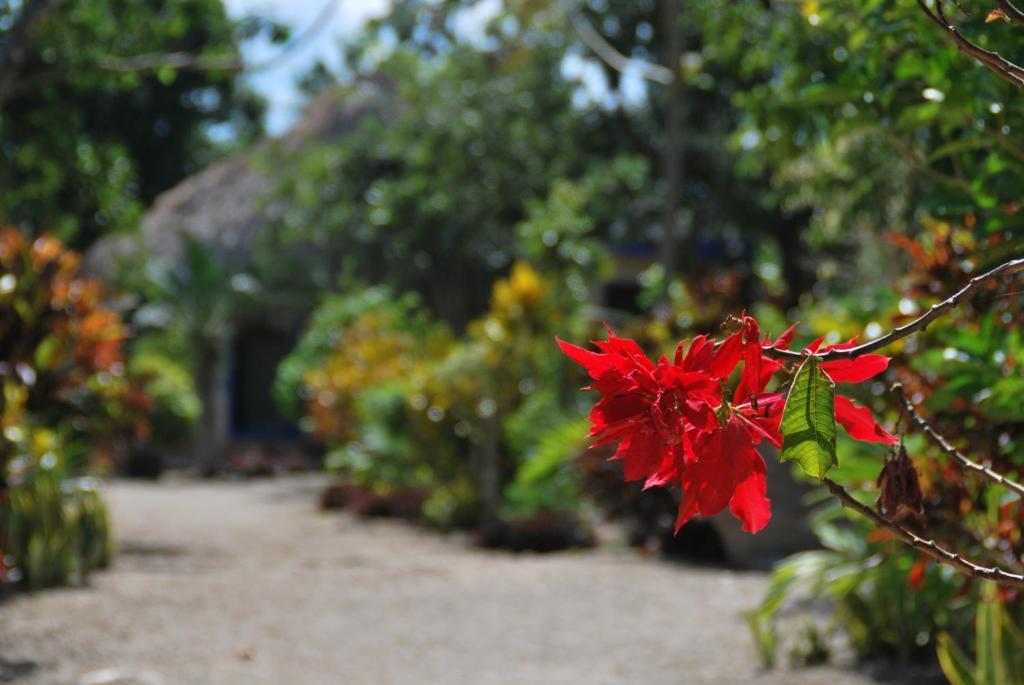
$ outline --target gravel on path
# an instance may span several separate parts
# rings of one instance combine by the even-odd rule
[[[253,482],[202,482],[175,480],[153,484],[115,482],[106,486],[121,551],[112,570],[95,575],[88,587],[20,595],[0,605],[0,681],[28,685],[607,685],[722,685],[740,683],[767,685],[863,685],[876,682],[862,673],[825,668],[761,672],[742,613],[757,603],[767,583],[766,574],[684,566],[645,559],[621,549],[542,555],[516,555],[472,549],[464,541],[395,522],[361,522],[344,515],[318,513],[314,507],[322,478],[303,476]]]

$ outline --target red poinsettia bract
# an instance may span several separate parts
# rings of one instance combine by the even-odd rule
[[[752,317],[744,316],[739,330],[721,342],[703,335],[679,344],[673,362],[663,357],[656,363],[649,359],[634,340],[618,337],[609,329],[609,339],[595,342],[598,353],[558,340],[563,353],[586,369],[593,381],[589,387],[602,394],[589,415],[594,445],[619,442],[613,459],[622,460],[626,480],[645,480],[645,487],[679,485],[683,494],[676,525],[677,529],[696,515],[712,516],[728,506],[745,531],[754,533],[766,526],[771,516],[765,473],[765,462],[756,448],[763,440],[780,449],[782,442],[779,428],[785,396],[765,391],[773,376],[784,364],[764,353],[765,347],[788,348],[793,334],[792,327],[773,342],[762,338],[758,324]],[[888,443],[897,440],[876,424],[868,409],[837,395],[836,419],[854,439]],[[823,362],[821,367],[835,382],[861,382],[885,370],[889,359],[880,355],[864,355],[855,359]],[[743,368],[730,402],[723,399],[723,387],[742,360]],[[856,342],[821,349],[819,340],[806,349],[811,354],[851,346]]]

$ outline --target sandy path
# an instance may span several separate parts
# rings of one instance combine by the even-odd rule
[[[312,507],[320,480],[304,477],[249,483],[111,484],[108,489],[122,551],[114,569],[95,576],[91,587],[17,597],[0,606],[0,683],[7,677],[20,685],[72,685],[116,682],[173,685],[417,685],[566,684],[719,685],[732,683],[853,685],[874,682],[864,675],[828,669],[759,673],[741,612],[756,603],[766,582],[764,574],[690,568],[640,559],[627,552],[602,551],[544,556],[480,552],[451,539],[392,522],[361,523],[344,516],[319,514]],[[118,681],[113,672],[136,674]]]

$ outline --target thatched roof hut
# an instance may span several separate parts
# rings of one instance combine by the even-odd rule
[[[184,235],[193,237],[230,271],[246,269],[262,236],[273,230],[277,220],[288,208],[288,198],[277,194],[278,174],[318,146],[336,142],[355,131],[369,117],[384,117],[395,111],[389,88],[381,82],[365,81],[352,87],[331,89],[317,98],[295,126],[281,138],[263,140],[249,149],[215,163],[160,195],[143,218],[137,236],[112,236],[100,241],[86,254],[85,269],[111,281],[125,265],[151,259],[181,262],[184,256]],[[248,459],[253,453],[298,437],[296,428],[279,413],[271,395],[276,366],[292,348],[303,320],[314,303],[309,297],[284,306],[276,291],[260,299],[258,311],[232,312],[226,333],[197,358],[196,384],[204,409],[194,458],[210,469],[235,454]]]
[[[280,138],[261,141],[249,149],[214,163],[161,194],[143,217],[138,237],[109,237],[100,241],[86,254],[86,269],[109,278],[125,258],[139,255],[175,259],[181,256],[183,233],[193,236],[218,255],[224,263],[239,266],[247,262],[256,238],[285,210],[286,199],[271,200],[276,190],[274,170],[284,167],[314,146],[337,141],[350,134],[368,117],[385,117],[393,110],[389,87],[378,81],[362,81],[356,86],[330,89],[314,100],[294,127]]]

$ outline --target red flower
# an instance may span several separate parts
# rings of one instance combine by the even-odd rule
[[[754,447],[755,443],[745,423],[733,414],[723,428],[699,436],[695,451],[697,455],[693,462],[686,465],[681,481],[683,496],[676,522],[676,531],[696,515],[710,516],[718,513],[728,505],[733,515],[742,522],[744,532],[757,533],[771,520],[770,501],[766,496],[765,463]]]
[[[717,345],[715,339],[697,335],[687,347],[684,341],[678,344],[672,363],[664,357],[654,364],[633,340],[619,338],[609,328],[609,339],[593,343],[602,351],[595,352],[558,340],[563,353],[585,368],[594,381],[590,388],[602,393],[589,416],[595,445],[619,441],[613,459],[623,460],[626,480],[645,480],[645,487],[679,484],[683,494],[676,525],[677,529],[696,515],[712,516],[728,506],[747,532],[757,532],[770,521],[770,500],[766,497],[765,463],[756,448],[763,440],[781,449],[780,421],[785,401],[783,395],[764,391],[782,363],[765,353],[766,348],[787,349],[792,341],[794,326],[773,342],[762,336],[756,320],[744,315],[739,330]],[[855,440],[894,443],[897,439],[877,425],[869,410],[844,397],[836,396],[836,419]],[[821,367],[834,382],[862,382],[886,370],[889,358],[873,354],[821,363]],[[722,386],[742,360],[743,368],[730,404],[722,400]],[[820,339],[806,348],[805,352],[818,353],[853,347],[857,341],[822,348]]]
[[[721,379],[713,372],[718,354],[713,339],[697,335],[684,354],[685,344],[680,342],[672,364],[664,357],[656,364],[646,357],[633,340],[619,338],[609,330],[609,340],[594,343],[602,352],[594,352],[557,340],[564,353],[586,369],[594,382],[590,387],[603,395],[589,414],[596,445],[618,440],[619,445],[613,458],[623,461],[626,480],[645,480],[645,487],[679,483],[684,493],[676,528],[697,514],[714,515],[729,505],[733,514],[743,522],[744,531],[757,532],[770,520],[770,502],[766,496],[765,463],[754,447],[765,439],[779,446],[778,421],[782,404],[780,395],[768,395],[722,413]]]
[[[690,355],[671,364],[663,357],[657,365],[650,361],[633,340],[619,338],[609,330],[609,340],[594,343],[605,353],[594,353],[558,339],[562,351],[587,370],[594,382],[590,387],[601,392],[603,396],[590,413],[591,436],[597,439],[595,445],[620,440],[614,458],[623,460],[626,480],[647,480],[660,471],[665,460],[684,462],[688,427],[711,428],[715,423],[714,408],[720,404],[720,386],[707,372],[691,370],[703,347],[703,343],[691,345]]]
[[[713,369],[716,377],[727,378],[742,359],[744,364],[739,383],[734,392],[733,403],[742,403],[762,392],[774,374],[782,367],[782,363],[764,354],[763,349],[767,347],[787,348],[792,338],[795,324],[772,344],[766,337],[762,342],[758,324],[752,317],[744,315],[741,321],[741,327],[739,331],[729,336],[717,350]]]

